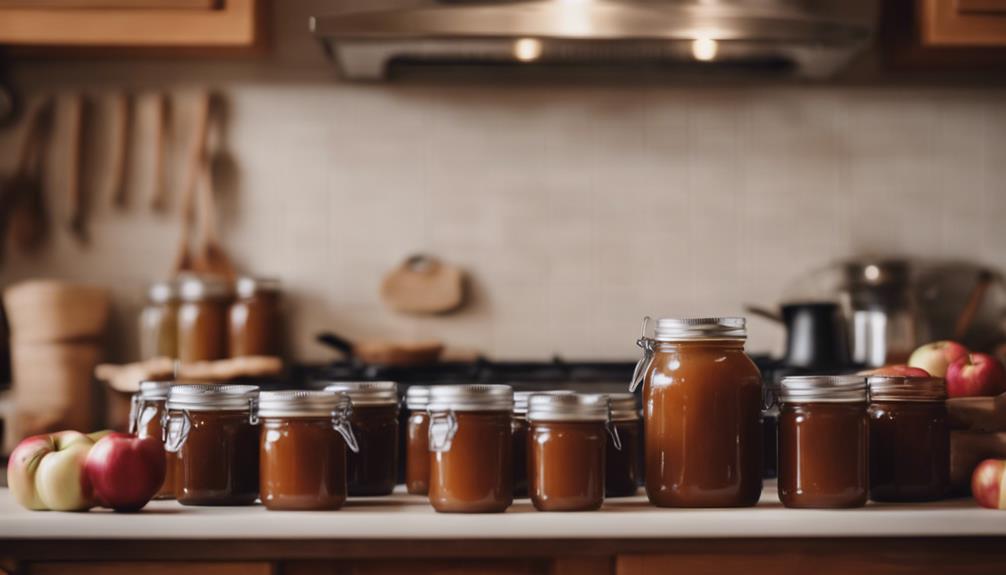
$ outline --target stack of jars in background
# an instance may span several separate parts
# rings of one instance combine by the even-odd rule
[[[142,359],[166,357],[187,363],[248,356],[280,356],[282,350],[281,331],[280,286],[278,280],[242,277],[233,282],[212,276],[186,276],[176,281],[154,283],[148,293],[148,302],[140,316],[140,350]]]

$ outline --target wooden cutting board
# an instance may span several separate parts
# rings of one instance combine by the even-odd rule
[[[401,313],[421,315],[443,314],[455,311],[463,305],[465,294],[465,281],[464,272],[458,267],[445,263],[434,257],[425,255],[415,255],[408,258],[401,264],[386,275],[381,286],[381,297],[385,304],[395,311]]]

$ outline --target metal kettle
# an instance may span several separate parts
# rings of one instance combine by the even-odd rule
[[[843,263],[843,281],[839,291],[839,296],[848,319],[851,354],[854,363],[875,367],[893,363],[904,363],[921,341],[928,341],[921,321],[909,263],[903,260],[864,260]]]

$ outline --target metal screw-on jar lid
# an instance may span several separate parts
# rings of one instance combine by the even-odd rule
[[[426,410],[429,403],[430,395],[430,386],[412,385],[406,391],[405,402],[408,409],[415,411],[419,411]]]
[[[707,318],[662,318],[657,320],[656,324],[654,340],[661,341],[698,340],[711,339],[746,339],[746,322],[744,317],[709,317]]]
[[[515,415],[521,416],[525,416],[528,410],[528,399],[530,395],[537,394],[568,394],[575,393],[571,390],[548,390],[546,391],[520,391],[514,392],[514,406],[513,411]]]
[[[609,417],[609,399],[607,395],[601,394],[587,394],[570,393],[566,394],[532,394],[528,400],[528,410],[527,417],[529,421],[607,421]]]
[[[166,408],[173,410],[206,411],[243,410],[254,409],[259,395],[259,386],[250,385],[209,384],[184,384],[171,386]]]
[[[160,281],[151,284],[148,290],[148,299],[151,303],[158,304],[164,304],[176,301],[180,298],[178,282],[168,281]]]
[[[275,278],[258,278],[245,276],[237,279],[235,285],[235,289],[236,293],[239,298],[249,298],[257,294],[264,293],[276,293],[280,292],[280,281]]]
[[[866,378],[862,376],[849,375],[839,376],[820,376],[794,376],[782,378],[779,388],[779,403],[811,403],[824,402],[837,403],[844,402],[848,403],[865,402],[867,398]]]
[[[211,276],[189,276],[182,280],[179,288],[181,301],[192,302],[203,301],[209,299],[220,299],[227,298],[231,293],[230,285],[222,279]]]
[[[947,389],[945,379],[937,377],[912,377],[890,376],[869,376],[867,380],[871,401],[898,401],[931,402],[943,401],[947,399]]]
[[[613,393],[608,395],[611,411],[611,419],[615,421],[636,420],[640,418],[640,414],[636,401],[636,395],[629,393]]]
[[[143,399],[148,401],[165,400],[168,398],[171,388],[176,382],[169,380],[167,381],[144,381],[140,383],[137,394]]]
[[[355,406],[392,405],[397,405],[398,401],[397,383],[392,381],[367,381],[363,382],[332,382],[323,389],[327,391],[343,391],[347,393]]]
[[[343,412],[349,409],[351,405],[351,400],[347,393],[340,391],[323,391],[284,390],[280,391],[264,391],[259,394],[259,417],[330,417],[333,412]]]
[[[469,385],[453,385],[437,386],[432,388],[428,407],[430,411],[512,411],[514,404],[513,392],[511,387],[507,385],[471,384]]]

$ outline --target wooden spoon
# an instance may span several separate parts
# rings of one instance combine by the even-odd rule
[[[195,257],[190,248],[190,237],[195,217],[195,193],[206,164],[205,151],[209,120],[210,98],[208,93],[201,93],[198,100],[196,114],[196,126],[190,143],[188,160],[189,164],[185,184],[181,192],[180,221],[180,234],[178,250],[173,267],[174,274],[178,275],[185,272],[194,271],[195,267]]]
[[[158,213],[167,209],[168,201],[164,179],[165,153],[166,149],[164,144],[170,124],[170,110],[167,96],[163,93],[155,94],[154,111],[155,116],[153,152],[154,166],[151,176],[152,180],[151,208]]]
[[[54,104],[50,98],[40,104],[31,118],[18,161],[16,173],[9,181],[4,196],[8,206],[10,234],[16,245],[27,252],[40,246],[45,240],[48,230],[48,218],[45,202],[44,188],[45,156],[54,118]]]
[[[83,171],[82,154],[84,125],[89,104],[81,94],[73,94],[69,100],[69,109],[67,133],[67,138],[69,149],[65,171],[67,175],[67,197],[70,217],[69,227],[74,236],[82,243],[87,242],[85,197],[82,188]]]
[[[132,128],[133,100],[128,92],[114,95],[113,106],[113,112],[115,119],[116,132],[113,144],[110,189],[110,193],[115,207],[124,208],[128,206],[128,195],[127,176],[129,160],[129,146]]]
[[[234,267],[219,241],[217,223],[215,188],[208,158],[204,164],[199,188],[200,192],[200,202],[201,246],[196,255],[195,269],[201,273],[218,276],[232,281],[236,276]]]

